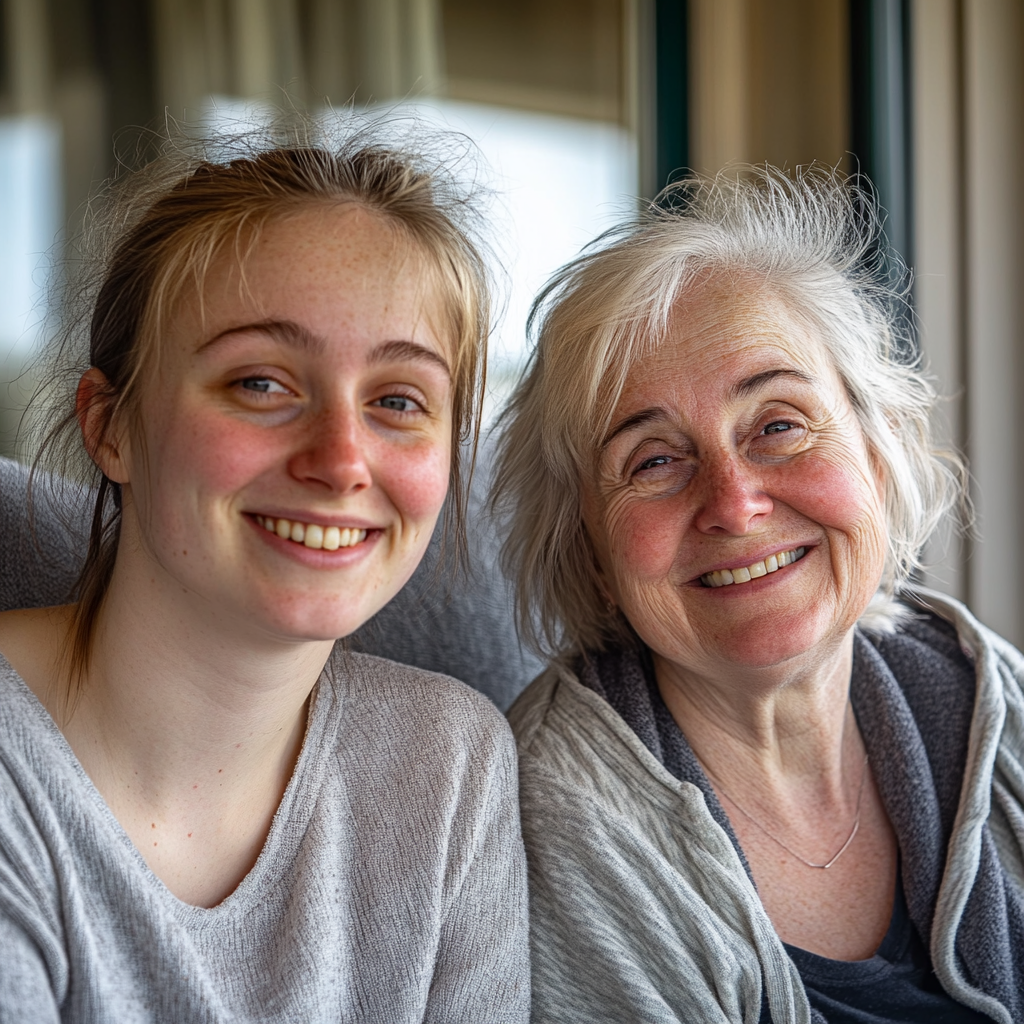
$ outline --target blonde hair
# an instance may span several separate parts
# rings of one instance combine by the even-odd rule
[[[75,410],[75,393],[81,373],[90,366],[100,369],[109,384],[92,398],[104,411],[105,430],[118,414],[135,415],[142,378],[157,365],[163,324],[176,303],[190,289],[200,296],[205,276],[216,256],[230,244],[242,265],[268,222],[312,205],[358,204],[396,227],[424,259],[438,297],[441,322],[433,325],[452,347],[453,425],[450,490],[444,525],[462,551],[469,468],[461,450],[468,440],[475,451],[483,389],[490,318],[490,277],[483,244],[477,191],[459,182],[452,167],[466,162],[467,148],[452,136],[431,135],[407,122],[363,121],[349,114],[332,131],[301,121],[288,131],[250,130],[235,138],[200,138],[179,131],[165,141],[162,154],[141,170],[109,183],[95,204],[73,290],[63,298],[64,320],[51,347],[44,389],[54,410],[35,462],[65,476],[94,481],[97,487],[88,550],[76,589],[77,602],[69,651],[72,693],[87,667],[94,624],[113,571],[120,528],[120,486],[105,477],[85,454]]]
[[[893,615],[894,597],[919,565],[920,549],[952,505],[966,502],[964,467],[956,455],[934,449],[929,418],[937,396],[916,362],[902,272],[884,257],[878,213],[867,193],[835,172],[812,167],[791,177],[770,167],[747,167],[711,178],[695,176],[669,188],[641,216],[602,235],[578,258],[554,274],[534,304],[529,326],[536,343],[528,366],[500,422],[500,447],[492,494],[493,508],[506,519],[508,534],[503,550],[504,569],[517,583],[517,615],[522,636],[536,651],[555,657],[602,649],[608,642],[632,642],[632,630],[605,597],[581,513],[581,482],[607,429],[632,365],[662,344],[676,300],[713,274],[737,274],[766,283],[817,334],[844,384],[872,454],[885,470],[888,549],[879,599],[871,604],[874,621]]]

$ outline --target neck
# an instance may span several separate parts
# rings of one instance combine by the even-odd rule
[[[752,792],[761,804],[807,798],[820,806],[844,806],[850,801],[851,777],[863,760],[864,750],[848,696],[852,665],[853,637],[852,630],[835,649],[809,663],[754,670],[734,669],[715,675],[694,673],[654,655],[655,673],[663,698],[697,756],[726,792],[737,794]]]
[[[61,723],[67,739],[98,787],[113,805],[119,803],[116,792],[125,780],[132,780],[132,801],[157,809],[179,808],[192,797],[210,802],[214,786],[217,804],[237,797],[241,790],[283,792],[304,736],[306,702],[330,652],[331,642],[294,643],[265,635],[225,617],[135,559],[119,559],[95,626],[90,660],[73,713]]]

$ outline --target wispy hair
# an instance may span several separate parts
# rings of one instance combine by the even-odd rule
[[[964,465],[955,452],[937,450],[932,438],[932,412],[937,398],[915,350],[906,270],[885,246],[880,215],[869,188],[832,170],[812,166],[791,176],[770,167],[737,167],[714,177],[692,176],[669,188],[639,214],[600,236],[579,257],[555,272],[533,305],[528,327],[534,351],[499,425],[500,449],[492,493],[493,507],[507,522],[503,567],[517,583],[517,615],[523,638],[543,655],[559,657],[633,638],[627,622],[607,603],[581,513],[581,489],[633,365],[663,344],[677,301],[710,277],[725,275],[756,282],[775,293],[820,342],[843,382],[869,449],[884,471],[888,546],[882,584],[864,622],[876,629],[890,627],[901,613],[896,598],[918,567],[924,543],[955,504],[967,513]]]

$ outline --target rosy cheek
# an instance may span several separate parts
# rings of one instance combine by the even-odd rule
[[[149,425],[147,443],[151,464],[155,470],[154,486],[157,492],[166,492],[163,497],[156,496],[166,514],[181,504],[174,499],[197,488],[200,492],[231,493],[249,483],[273,462],[275,455],[274,445],[266,432],[242,421],[179,406],[176,415]]]
[[[448,446],[440,443],[419,445],[405,449],[386,452],[377,464],[376,480],[387,492],[392,502],[406,518],[414,521],[432,519],[440,512],[447,494],[449,481],[450,457]]]
[[[805,515],[826,527],[848,528],[875,510],[877,501],[874,485],[868,474],[868,467],[845,453],[829,458],[809,460],[794,468],[791,480],[791,504]]]
[[[272,437],[265,431],[244,422],[222,417],[205,417],[201,416],[192,417],[182,425],[182,434],[188,441],[182,448],[199,476],[217,489],[229,491],[248,482],[275,457],[275,449]]]
[[[649,502],[640,502],[609,519],[608,542],[609,554],[620,582],[625,583],[629,580],[654,579],[662,578],[670,571],[679,547],[680,528],[667,501],[658,500]]]

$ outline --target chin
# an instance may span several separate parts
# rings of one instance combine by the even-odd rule
[[[333,643],[356,632],[366,619],[326,622],[318,622],[307,620],[300,622],[284,621],[267,622],[264,630],[268,635],[290,644],[317,643]]]
[[[740,629],[730,636],[728,631],[722,631],[718,638],[718,648],[730,662],[752,668],[768,668],[829,648],[846,632],[833,622],[814,617],[793,615],[789,620],[776,618],[768,622]]]
[[[265,634],[292,643],[305,643],[333,642],[355,632],[379,610],[378,604],[350,604],[340,607],[334,602],[316,602],[299,600],[284,609],[280,605],[250,609],[247,613],[250,622],[260,623]]]

